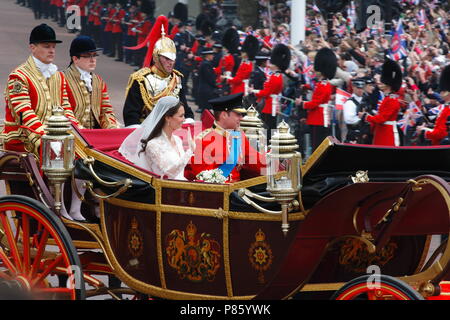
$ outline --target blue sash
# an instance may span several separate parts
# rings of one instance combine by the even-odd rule
[[[241,150],[242,139],[240,131],[232,131],[231,134],[231,145],[230,152],[226,160],[226,162],[222,164],[219,168],[223,172],[223,176],[227,178],[238,163],[238,161]]]

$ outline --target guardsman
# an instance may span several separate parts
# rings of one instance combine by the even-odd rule
[[[374,116],[364,112],[360,112],[359,115],[363,121],[369,122],[373,133],[373,145],[396,146],[400,146],[401,143],[396,122],[400,108],[400,102],[397,93],[400,89],[402,84],[402,72],[400,66],[395,62],[393,60],[387,59],[385,63],[383,64],[379,87],[383,92],[385,96],[378,108],[378,113]]]
[[[226,96],[214,99],[209,101],[214,111],[215,120],[213,126],[199,134],[196,138],[196,148],[193,156],[185,171],[185,176],[193,181],[200,172],[220,168],[228,182],[233,182],[265,174],[263,171],[266,165],[264,156],[251,147],[249,140],[239,128],[240,122],[246,110],[242,105],[242,93]]]
[[[301,97],[296,99],[296,104],[299,108],[307,111],[307,116],[306,123],[309,127],[311,131],[311,141],[312,151],[314,151],[322,142],[327,136],[331,135],[331,122],[332,118],[331,113],[332,111],[329,105],[333,91],[333,87],[329,81],[334,78],[337,68],[337,59],[335,54],[330,48],[322,48],[317,53],[314,60],[314,68],[319,80],[316,84],[310,101],[303,101]]]
[[[236,62],[235,55],[237,52],[240,45],[239,40],[239,36],[237,30],[233,28],[228,28],[225,32],[222,38],[222,47],[223,54],[218,66],[214,69],[217,76],[217,82],[221,88],[222,92],[227,96],[230,92],[230,87],[226,80],[232,77]]]
[[[245,86],[243,81],[249,79],[252,71],[253,71],[253,61],[256,55],[259,50],[259,40],[255,37],[248,34],[242,45],[241,54],[241,62],[235,76],[231,78],[228,78],[227,82],[230,86],[231,90],[230,89],[231,94],[240,93],[245,93]],[[223,76],[224,78],[227,76]]]
[[[450,65],[447,65],[442,72],[440,77],[439,86],[441,98],[445,101],[445,105],[440,112],[435,122],[435,125],[433,129],[427,127],[423,125],[417,127],[416,129],[418,134],[421,135],[422,141],[425,139],[430,140],[432,145],[439,145],[443,139],[447,137],[449,133],[447,120],[450,115]]]
[[[156,21],[150,33],[144,42],[133,48],[126,49],[134,49],[146,46],[149,43],[146,59],[144,61],[144,67],[135,72],[130,76],[126,90],[126,97],[123,111],[123,115],[125,126],[136,125],[140,124],[152,110],[154,106],[161,97],[170,95],[179,98],[185,108],[186,114],[186,118],[194,118],[193,114],[187,103],[181,78],[182,74],[174,68],[176,57],[176,49],[175,44],[170,38],[166,37],[165,33],[168,23],[166,16],[159,16]]]
[[[66,88],[67,84],[63,73],[58,71],[57,66],[53,64],[55,58],[56,44],[63,41],[57,40],[54,30],[46,24],[41,24],[31,31],[29,41],[31,54],[27,60],[9,74],[8,81],[5,91],[6,108],[5,117],[5,124],[2,134],[5,149],[10,150],[32,152],[40,158],[40,149],[41,137],[44,133],[48,120],[52,113],[52,106],[63,106],[65,116],[75,125],[79,125],[68,99]]]
[[[111,29],[112,37],[112,52],[111,57],[116,57],[115,61],[123,62],[123,33],[122,26],[123,20],[127,12],[124,9],[124,0],[117,0],[115,8],[116,11],[112,19],[112,31]]]
[[[289,67],[291,56],[290,50],[286,45],[278,44],[272,49],[270,60],[270,67],[271,73],[264,83],[262,90],[249,89],[249,93],[254,93],[258,103],[264,98],[264,105],[261,111],[261,117],[263,121],[270,130],[277,128],[276,127],[277,112],[280,110],[272,110],[274,102],[273,101],[272,95],[277,95],[281,93],[283,89],[283,74]],[[271,135],[269,131],[267,136],[269,139]]]

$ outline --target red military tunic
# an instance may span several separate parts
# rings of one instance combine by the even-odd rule
[[[233,55],[231,54],[227,54],[220,59],[219,64],[214,70],[217,76],[217,82],[221,82],[220,76],[225,72],[232,72],[235,65],[235,61]]]
[[[262,90],[261,90],[255,94],[258,102],[264,98],[265,100],[265,104],[262,113],[272,114],[272,99],[271,94],[281,94],[283,87],[283,77],[280,71],[275,73],[271,74],[265,82]]]
[[[122,9],[118,10],[116,8],[116,13],[113,19],[112,20],[112,33],[123,33],[121,25],[122,24],[122,20],[125,16],[126,15],[126,11]]]
[[[307,112],[307,116],[306,123],[309,125],[324,126],[325,122],[324,108],[323,106],[328,104],[331,98],[332,92],[332,85],[326,79],[317,83],[312,95],[311,101],[307,101],[303,103],[303,107]]]
[[[231,90],[230,94],[244,93],[245,89],[245,85],[243,81],[244,80],[249,79],[252,71],[253,71],[253,64],[252,62],[247,60],[243,60],[239,66],[235,76],[227,81],[230,86]]]
[[[65,116],[75,125],[79,124],[74,116],[72,107],[69,103],[66,89],[67,85],[63,72],[57,72],[47,79],[42,74],[38,69],[31,55],[26,62],[18,67],[9,75],[7,86],[5,93],[6,109],[5,116],[5,125],[1,135],[4,140],[5,148],[9,150],[33,152],[39,156],[40,139],[44,132],[48,119],[52,114],[52,106],[63,106]]]
[[[193,180],[201,171],[216,169],[226,162],[230,151],[231,143],[231,137],[230,133],[214,123],[213,127],[205,130],[196,139],[196,148],[194,154],[186,168],[185,175],[188,179]],[[229,182],[235,182],[240,180],[258,176],[264,174],[261,170],[266,167],[265,157],[259,153],[251,146],[247,137],[242,132],[242,146],[239,158],[239,164],[234,167],[229,176]]]
[[[397,95],[392,94],[385,97],[379,106],[377,115],[367,115],[366,121],[370,123],[373,131],[373,144],[376,145],[395,146],[399,146],[400,144],[397,128],[396,119],[397,121],[398,114],[400,107],[400,103]]]
[[[439,145],[442,139],[443,139],[448,135],[447,126],[446,124],[448,116],[450,116],[450,106],[446,104],[439,114],[436,120],[434,129],[429,131],[425,131],[424,136],[427,139],[431,140],[432,145]]]

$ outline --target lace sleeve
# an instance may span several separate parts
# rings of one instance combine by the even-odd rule
[[[176,152],[170,144],[160,140],[155,139],[150,141],[147,145],[146,150],[146,160],[151,168],[154,168],[155,173],[166,175],[170,178],[174,178],[179,174],[184,171],[185,166],[190,159],[193,151],[189,150],[185,153],[182,148],[181,141],[177,141],[177,145],[183,157],[179,158],[172,155]]]

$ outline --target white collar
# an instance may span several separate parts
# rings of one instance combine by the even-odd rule
[[[80,79],[84,81],[86,85],[86,86],[91,93],[92,91],[92,77],[91,73],[82,69],[75,65],[80,74]]]
[[[36,66],[46,79],[50,78],[52,75],[56,73],[58,69],[56,65],[52,63],[48,64],[46,64],[41,61],[32,55],[34,61]]]

